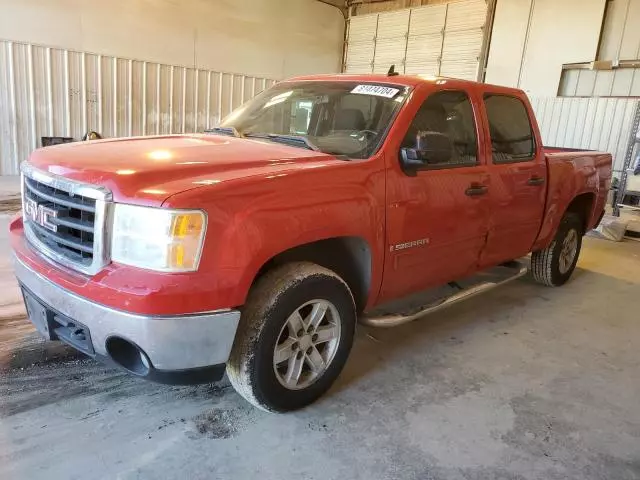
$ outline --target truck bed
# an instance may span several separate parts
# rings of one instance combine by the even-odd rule
[[[547,190],[547,198],[545,209],[544,222],[534,248],[543,248],[550,243],[567,206],[577,199],[583,203],[585,209],[589,209],[588,220],[584,230],[594,229],[598,223],[604,211],[607,195],[611,183],[612,165],[612,156],[608,153],[595,151],[544,146],[544,151],[548,169]]]
[[[584,153],[585,152],[596,152],[596,151],[585,149],[568,148],[564,147],[547,146],[543,146],[545,153],[553,154],[554,153],[561,153],[580,152]]]
[[[609,153],[591,150],[556,147],[550,147],[544,146],[543,148],[547,161],[550,166],[559,162],[564,163],[568,161],[571,162],[575,169],[581,171],[585,176],[589,176],[594,173],[591,169],[596,168],[599,179],[611,179],[612,165],[612,157]]]

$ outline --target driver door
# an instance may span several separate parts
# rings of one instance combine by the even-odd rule
[[[387,245],[384,276],[380,301],[392,299],[458,279],[474,272],[486,240],[489,216],[489,177],[482,152],[478,147],[478,139],[482,137],[477,122],[479,107],[476,98],[470,98],[464,91],[443,90],[433,92],[425,99],[410,125],[400,147],[417,148],[421,132],[434,132],[448,135],[453,146],[453,152],[448,160],[435,164],[426,163],[412,176],[399,169],[400,149],[394,155],[388,168],[387,215]]]

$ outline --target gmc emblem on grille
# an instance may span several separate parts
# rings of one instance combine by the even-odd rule
[[[26,197],[24,206],[25,216],[29,219],[45,228],[54,232],[57,232],[58,226],[50,221],[58,216],[58,212],[51,208],[38,203],[34,200]]]

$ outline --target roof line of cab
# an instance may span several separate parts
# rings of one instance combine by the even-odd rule
[[[315,74],[288,78],[282,82],[315,81],[321,81],[325,80],[342,81],[374,82],[395,85],[409,86],[414,87],[423,83],[435,83],[444,81],[458,87],[463,88],[466,86],[475,86],[482,85],[488,88],[495,89],[499,89],[505,92],[522,92],[522,90],[509,87],[448,77],[424,75],[399,75],[391,76],[384,74]]]

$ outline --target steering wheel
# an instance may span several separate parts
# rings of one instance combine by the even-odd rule
[[[378,135],[378,132],[376,131],[371,130],[367,129],[365,129],[357,132],[356,135],[357,137],[371,135],[369,136],[374,137]]]

